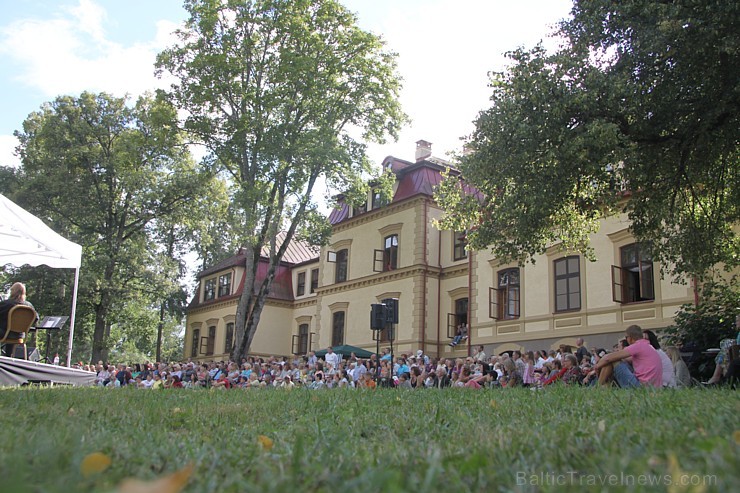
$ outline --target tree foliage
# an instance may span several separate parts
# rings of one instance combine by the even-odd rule
[[[737,276],[733,276],[726,282],[709,282],[702,286],[700,301],[696,306],[692,303],[683,305],[675,317],[674,324],[666,329],[664,333],[669,343],[682,347],[686,351],[695,352],[690,361],[692,373],[696,379],[700,375],[708,377],[712,375],[714,368],[714,355],[707,355],[702,352],[709,348],[719,348],[721,340],[728,338],[735,339],[737,335],[735,320],[740,314],[740,280]]]
[[[176,268],[174,277],[167,269],[157,271],[154,267],[162,264],[156,225],[177,220],[186,224],[183,218],[200,216],[199,201],[190,199],[208,190],[213,177],[200,171],[191,158],[176,124],[176,110],[164,100],[144,96],[128,107],[126,98],[118,98],[105,94],[83,93],[80,97],[62,96],[30,115],[23,124],[23,132],[16,132],[22,163],[20,185],[14,196],[20,204],[41,217],[58,232],[83,246],[79,302],[81,324],[92,323],[92,329],[76,331],[82,338],[92,332],[91,345],[79,340],[75,347],[92,347],[92,362],[105,358],[111,327],[116,322],[115,313],[123,313],[126,303],[144,300],[153,307],[158,299],[171,297],[171,283],[180,276]]]
[[[590,252],[588,235],[597,228],[599,218],[623,210],[628,213],[635,237],[652,247],[653,255],[678,272],[704,276],[718,263],[732,269],[740,263],[737,226],[740,215],[740,167],[738,161],[740,90],[740,42],[737,35],[740,4],[710,0],[622,0],[575,1],[571,17],[560,24],[557,34],[563,38],[562,48],[550,55],[541,46],[510,52],[513,63],[505,72],[492,74],[492,106],[478,115],[475,132],[468,138],[471,153],[460,159],[460,174],[453,174],[439,190],[438,199],[450,214],[442,225],[455,230],[470,229],[468,239],[475,249],[490,247],[498,257],[527,261],[556,242],[566,249]],[[473,185],[480,194],[465,194],[464,185]]]
[[[335,0],[187,0],[185,6],[191,17],[179,34],[179,43],[158,56],[158,68],[176,77],[169,95],[174,104],[187,112],[183,127],[211,151],[214,164],[233,179],[232,204],[240,239],[247,246],[246,279],[236,315],[236,344],[233,357],[238,361],[249,349],[278,263],[296,232],[320,242],[327,238],[326,220],[319,217],[312,195],[318,179],[322,177],[331,188],[344,190],[369,168],[364,146],[352,136],[360,133],[364,138],[381,142],[389,135],[394,137],[405,118],[396,100],[400,85],[393,54],[385,51],[381,39],[356,27],[356,18]],[[263,245],[270,248],[270,269],[264,281],[256,282],[256,267]],[[281,229],[287,232],[282,246],[273,240]]]

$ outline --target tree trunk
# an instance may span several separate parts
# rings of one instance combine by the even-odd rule
[[[159,321],[157,329],[156,352],[156,361],[161,363],[161,351],[163,332],[164,327],[165,309],[165,305],[162,301],[160,305],[159,317]]]
[[[95,306],[95,323],[93,337],[92,353],[90,363],[94,364],[103,359],[104,355],[107,311],[108,311],[108,304],[104,301],[105,295],[100,303]]]

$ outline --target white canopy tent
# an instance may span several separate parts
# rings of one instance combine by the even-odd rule
[[[47,265],[53,268],[68,268],[75,269],[75,273],[72,304],[70,320],[70,328],[66,364],[70,368],[74,333],[77,295],[82,252],[82,247],[64,238],[55,232],[35,216],[0,194],[0,266],[8,264],[16,266],[29,265],[33,266]]]

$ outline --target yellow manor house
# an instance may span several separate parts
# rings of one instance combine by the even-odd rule
[[[612,347],[630,324],[638,324],[647,330],[668,327],[681,304],[695,300],[691,282],[677,283],[660,277],[660,265],[643,252],[628,230],[629,222],[624,214],[605,218],[591,242],[599,261],[591,262],[578,253],[564,253],[555,246],[526,266],[499,262],[489,251],[466,252],[464,233],[437,230],[431,222],[444,215],[433,199],[433,191],[450,163],[432,156],[430,143],[418,140],[415,163],[388,156],[382,166],[397,175],[391,203],[382,203],[379,193],[371,192],[364,207],[354,209],[343,203],[329,215],[333,230],[329,245],[320,249],[298,242],[292,243],[279,267],[249,354],[286,356],[346,344],[376,352],[375,332],[370,329],[371,305],[397,298],[398,319],[393,344],[395,354],[422,351],[431,356],[452,357],[467,355],[472,347],[483,345],[488,355],[511,350],[555,349],[562,344],[574,346],[576,337],[583,336],[588,347]],[[184,357],[198,361],[227,360],[234,343],[235,313],[244,278],[244,255],[240,252],[198,274],[199,288],[188,308]],[[459,327],[467,325],[469,337],[453,348],[450,344]],[[381,331],[381,348],[388,347],[387,331]],[[262,262],[257,276],[264,276],[267,264]]]

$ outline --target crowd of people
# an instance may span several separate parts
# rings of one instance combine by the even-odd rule
[[[312,352],[304,356],[259,358],[252,357],[236,362],[220,362],[198,363],[191,361],[169,364],[148,362],[131,366],[98,364],[95,368],[86,368],[97,373],[96,385],[112,388],[129,387],[144,389],[173,388],[248,389],[296,388],[301,387],[311,389],[395,387],[411,389],[452,387],[489,388],[529,387],[535,389],[545,388],[558,382],[567,385],[617,385],[621,387],[687,387],[693,384],[688,369],[676,347],[662,348],[654,332],[633,325],[626,330],[625,337],[610,350],[586,347],[581,337],[576,342],[576,347],[561,346],[558,350],[514,351],[492,356],[486,355],[483,345],[476,347],[472,355],[462,358],[431,358],[420,350],[413,354],[402,354],[394,358],[386,348],[379,357],[375,354],[365,360],[354,355],[344,359],[329,347],[321,359]]]

